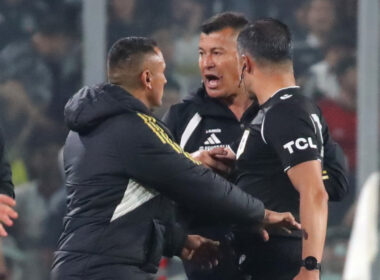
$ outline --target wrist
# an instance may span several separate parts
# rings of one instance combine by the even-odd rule
[[[301,267],[300,272],[301,275],[307,276],[307,279],[319,280],[320,278],[320,271],[318,270],[307,270],[305,267]]]
[[[271,211],[267,209],[266,210],[265,208],[264,213],[263,223],[268,223],[270,216],[272,211]]]
[[[313,256],[306,256],[301,262],[301,267],[303,267],[307,270],[311,271],[316,270],[321,271],[321,263]]]

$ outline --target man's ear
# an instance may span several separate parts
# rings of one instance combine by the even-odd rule
[[[251,57],[244,55],[243,57],[244,61],[245,69],[247,73],[252,74],[254,69],[255,63],[252,59]]]
[[[149,69],[145,69],[141,74],[141,81],[143,85],[144,88],[151,90],[152,88],[151,79],[152,81],[152,75]]]

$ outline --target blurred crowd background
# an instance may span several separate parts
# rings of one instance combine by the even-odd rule
[[[46,280],[65,211],[65,196],[61,149],[68,131],[63,122],[63,109],[66,102],[82,85],[82,0],[0,0],[0,121],[6,137],[8,157],[12,167],[14,183],[16,187],[17,209],[20,217],[9,231],[10,236],[1,240],[3,256],[0,260],[0,270],[8,271],[8,279]],[[165,56],[167,67],[166,75],[168,80],[164,96],[164,105],[155,112],[160,118],[170,105],[178,102],[197,88],[201,82],[198,67],[198,50],[199,28],[202,21],[218,12],[227,11],[243,12],[251,20],[263,17],[272,17],[280,19],[289,25],[293,34],[295,75],[305,94],[318,102],[329,126],[331,135],[342,147],[346,155],[349,172],[350,192],[347,198],[342,202],[330,205],[329,222],[323,268],[323,279],[341,279],[355,203],[356,143],[356,103],[357,81],[356,52],[357,38],[357,0],[179,0],[108,0],[107,48],[119,38],[127,36],[150,36],[156,39]]]

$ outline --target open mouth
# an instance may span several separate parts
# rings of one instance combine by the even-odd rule
[[[220,77],[217,76],[212,74],[208,74],[206,75],[205,76],[206,80],[205,83],[206,81],[206,86],[209,88],[213,89],[218,87],[220,81]]]

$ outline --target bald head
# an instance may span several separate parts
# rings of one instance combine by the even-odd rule
[[[142,37],[127,37],[121,39],[114,43],[110,50],[109,50],[107,63],[108,73],[108,78],[111,83],[126,87],[130,89],[135,89],[141,86],[140,77],[141,73],[145,68],[147,63],[151,61],[163,56],[159,50],[155,41],[151,39]]]

